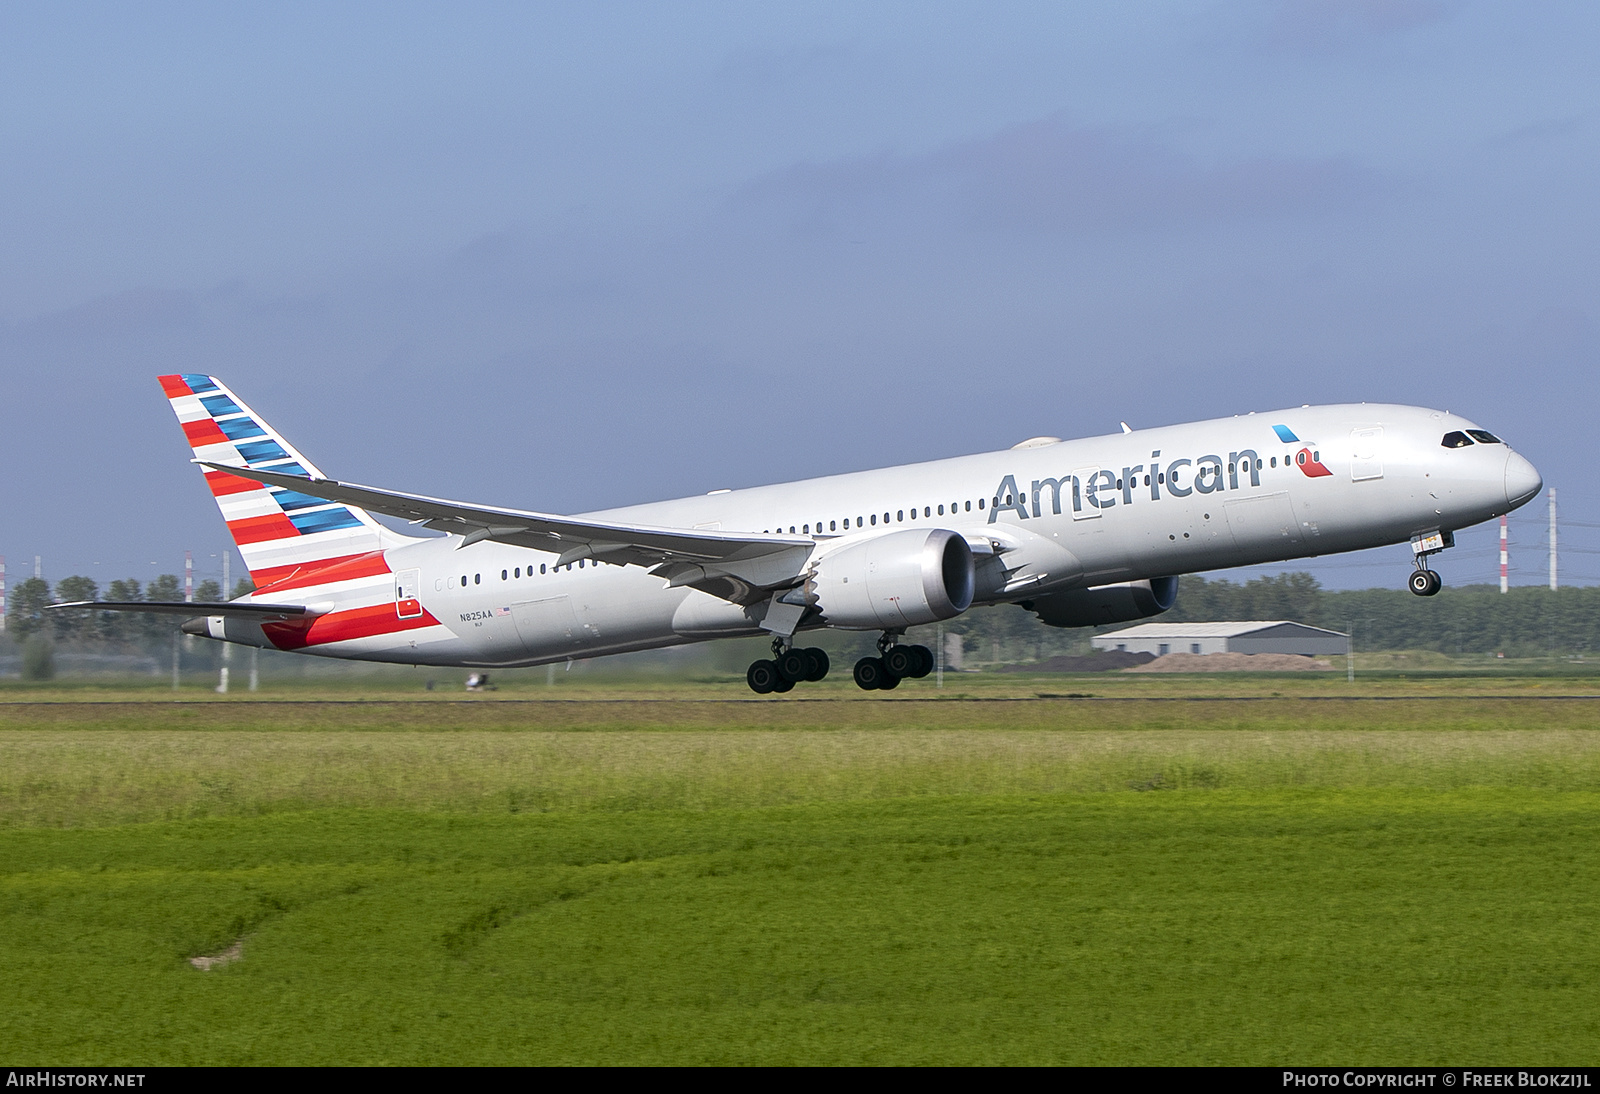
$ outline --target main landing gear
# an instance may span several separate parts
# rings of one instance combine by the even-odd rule
[[[864,690],[893,690],[905,678],[923,678],[933,670],[935,661],[933,652],[924,646],[916,645],[901,646],[896,643],[897,635],[886,634],[878,640],[880,656],[875,658],[862,658],[854,667],[853,676],[857,685]]]
[[[827,674],[831,665],[827,653],[819,648],[800,649],[789,645],[780,637],[773,640],[773,658],[757,660],[750,665],[747,671],[747,684],[756,694],[787,693],[798,683],[821,681]]]

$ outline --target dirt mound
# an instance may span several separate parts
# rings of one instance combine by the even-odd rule
[[[1124,651],[1107,651],[1085,656],[1064,655],[1031,664],[1005,666],[997,671],[1012,673],[1084,673],[1123,670],[1146,664],[1155,660],[1155,655],[1148,653],[1131,653]]]
[[[1148,663],[1127,668],[1122,671],[1151,673],[1170,672],[1193,673],[1243,671],[1266,672],[1331,670],[1331,662],[1300,655],[1223,653],[1209,654],[1173,653],[1158,658]]]
[[[206,971],[229,964],[242,958],[242,938],[233,944],[230,948],[214,955],[195,956],[188,959],[191,966],[202,971]]]

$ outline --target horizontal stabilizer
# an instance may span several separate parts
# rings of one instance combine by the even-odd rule
[[[234,616],[262,619],[296,618],[312,613],[306,605],[292,605],[249,603],[115,601],[88,601],[53,604],[48,606],[48,610],[72,609],[140,612],[192,616]]]

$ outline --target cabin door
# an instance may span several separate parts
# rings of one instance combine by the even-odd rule
[[[1352,454],[1351,473],[1353,481],[1358,481],[1383,478],[1382,453],[1383,431],[1381,427],[1359,429],[1352,431]]]
[[[420,569],[409,569],[395,574],[395,591],[397,616],[402,619],[417,618],[423,614],[423,608],[419,601],[420,579]]]

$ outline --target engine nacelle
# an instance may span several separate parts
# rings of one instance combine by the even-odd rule
[[[973,553],[964,537],[947,529],[894,531],[824,555],[816,564],[806,587],[808,597],[828,625],[846,629],[896,629],[941,621],[958,615],[971,605],[975,586]]]
[[[1175,604],[1178,586],[1178,577],[1162,577],[1055,593],[1021,602],[1021,606],[1033,612],[1047,625],[1058,627],[1085,627],[1136,620],[1163,613]]]

